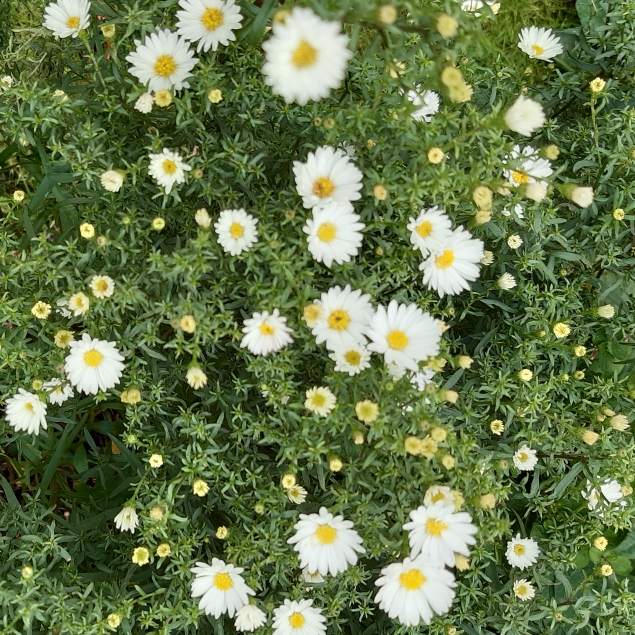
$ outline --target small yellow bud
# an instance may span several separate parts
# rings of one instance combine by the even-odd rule
[[[601,92],[604,88],[606,84],[606,83],[603,79],[599,78],[595,78],[590,82],[589,86],[592,93],[596,93]]]
[[[207,97],[210,102],[214,104],[216,104],[222,101],[223,96],[222,95],[222,91],[219,89],[210,89],[208,92]]]
[[[23,579],[30,579],[33,577],[34,573],[34,569],[30,566],[24,566],[21,570],[21,575]]]
[[[89,223],[84,223],[80,225],[80,233],[83,238],[88,239],[92,239],[95,234],[95,229],[93,225]]]
[[[447,432],[444,428],[440,427],[435,427],[430,431],[430,435],[434,441],[439,442],[444,442],[447,437]]]
[[[625,211],[621,208],[618,208],[613,211],[613,218],[620,221],[624,219],[625,215]]]
[[[364,423],[371,423],[377,420],[379,413],[379,408],[377,404],[369,400],[365,400],[357,403],[355,409],[358,420]]]
[[[398,17],[398,13],[396,8],[392,5],[384,5],[379,8],[377,14],[378,22],[385,25],[390,25],[394,23]]]
[[[583,430],[582,437],[583,442],[589,445],[594,445],[599,438],[599,434],[591,430]]]
[[[225,526],[219,526],[217,529],[216,533],[216,537],[222,540],[226,539],[229,533],[228,528]]]
[[[329,469],[333,472],[338,472],[342,470],[343,466],[342,460],[337,457],[334,457],[330,459],[329,464]]]
[[[198,496],[202,497],[206,496],[209,491],[209,486],[206,482],[201,479],[198,479],[193,482],[192,487],[193,493]]]
[[[479,209],[489,211],[492,207],[492,191],[487,187],[482,185],[475,188],[472,194],[472,198]]]
[[[459,398],[459,393],[455,391],[451,390],[445,390],[444,395],[444,399],[448,402],[453,404],[457,402]]]
[[[443,69],[441,76],[441,80],[443,84],[449,88],[460,88],[464,83],[462,74],[460,70],[452,66],[448,66]]]
[[[455,458],[451,455],[450,454],[446,454],[441,458],[441,462],[444,467],[448,470],[452,470],[455,466],[456,462]]]
[[[453,17],[446,14],[440,14],[437,19],[436,26],[437,30],[442,37],[446,38],[451,38],[455,36],[457,32],[459,24],[457,20]]]
[[[479,499],[479,507],[485,510],[492,509],[496,506],[496,499],[493,494],[489,493],[482,495]]]
[[[154,97],[156,105],[160,107],[167,107],[171,105],[173,98],[171,92],[165,89],[161,89],[156,91]]]
[[[122,621],[122,619],[120,615],[116,613],[112,613],[107,616],[107,623],[109,627],[115,629],[119,627]]]
[[[533,377],[533,373],[531,370],[527,369],[521,369],[517,374],[517,376],[520,380],[525,381],[530,381]]]
[[[116,25],[114,24],[110,24],[106,25],[103,25],[101,28],[102,35],[107,39],[112,39],[114,36],[116,32]]]
[[[133,550],[132,562],[140,566],[142,566],[148,563],[150,559],[150,551],[145,547],[138,547]]]
[[[585,346],[581,345],[578,345],[574,347],[573,351],[575,356],[578,357],[584,357],[586,354],[587,350]]]
[[[355,431],[353,434],[353,440],[354,444],[359,445],[363,444],[364,442],[364,434],[360,431]]]
[[[149,514],[150,518],[154,520],[158,521],[162,520],[164,513],[164,509],[160,506],[155,506],[150,509]]]
[[[373,194],[378,200],[383,201],[387,198],[388,192],[386,188],[383,185],[379,184],[375,186],[373,190]]]
[[[491,421],[490,425],[490,429],[492,433],[496,435],[500,435],[504,430],[504,425],[503,421],[499,419],[496,419]]]
[[[120,398],[121,402],[127,404],[135,404],[141,402],[141,395],[139,390],[135,388],[130,389],[126,390],[121,393]]]
[[[13,200],[18,203],[23,201],[25,197],[25,192],[21,190],[15,190],[13,193]]]
[[[288,489],[296,485],[296,478],[294,474],[288,473],[284,475],[283,476],[281,482],[282,486],[284,489]]]
[[[456,553],[455,556],[455,567],[460,571],[464,571],[469,570],[470,566],[470,562],[468,558],[462,554]],[[456,632],[456,629],[453,630]],[[449,628],[448,631],[449,634]]]
[[[552,328],[554,334],[556,338],[561,339],[569,335],[571,331],[571,329],[567,324],[563,323],[556,323]]]
[[[628,485],[625,485],[621,487],[621,491],[624,496],[629,496],[633,493],[633,489],[632,487]]]
[[[456,362],[457,366],[458,366],[463,369],[469,369],[473,363],[473,359],[469,356],[463,355],[461,355],[457,357]]]
[[[432,164],[440,164],[444,160],[445,156],[443,150],[437,147],[434,147],[429,150],[427,155],[428,161]]]
[[[161,231],[165,226],[165,222],[164,218],[160,217],[155,217],[152,221],[151,226],[153,230],[157,231]]]
[[[189,315],[184,315],[179,321],[179,325],[181,329],[185,332],[190,334],[194,332],[197,325],[195,320],[193,316]]]
[[[368,139],[366,142],[366,145],[368,149],[373,149],[377,144],[375,143],[377,142],[372,139]]]
[[[407,453],[415,456],[420,454],[420,438],[411,436],[406,438],[404,442],[404,448]]]
[[[162,543],[156,548],[156,553],[158,557],[167,557],[171,552],[171,548],[169,544],[167,543]]]
[[[604,551],[608,545],[608,541],[604,536],[600,536],[596,538],[595,537],[594,544],[593,542],[594,547],[601,551]]]
[[[611,566],[608,564],[603,564],[600,569],[600,573],[602,576],[607,577],[613,574],[613,570]]]

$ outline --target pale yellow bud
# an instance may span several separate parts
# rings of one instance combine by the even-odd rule
[[[451,38],[455,36],[457,32],[459,24],[457,20],[453,17],[446,14],[441,14],[437,19],[436,26],[437,30],[442,37],[447,38]]]

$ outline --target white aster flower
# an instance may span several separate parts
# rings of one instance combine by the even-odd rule
[[[64,298],[60,298],[56,303],[57,307],[56,312],[66,318],[71,318],[74,314],[68,310],[67,305],[68,307],[68,300]]]
[[[515,452],[512,458],[515,466],[522,471],[533,471],[538,461],[536,451],[530,448],[526,445],[523,445]]]
[[[516,169],[504,169],[503,173],[508,180],[510,185],[516,187],[537,182],[544,183],[541,179],[550,176],[553,172],[550,161],[539,157],[537,152],[532,146],[526,146],[521,150],[520,146],[515,145],[505,164],[511,162],[520,163]]]
[[[312,218],[307,220],[303,230],[308,236],[308,249],[315,260],[324,263],[329,269],[334,261],[339,264],[350,261],[352,257],[357,255],[363,239],[362,229],[366,226],[360,222],[360,216],[355,213],[351,203],[340,203],[333,201],[323,206],[313,208]]]
[[[72,295],[71,295],[67,302],[66,306],[67,306],[74,316],[78,316],[83,315],[89,310],[90,302],[89,298],[82,292],[78,292]]]
[[[346,349],[337,350],[333,353],[328,355],[335,363],[334,371],[338,372],[345,372],[352,376],[356,375],[371,366],[370,362],[371,354],[364,345],[356,345]]]
[[[355,565],[358,559],[357,552],[365,553],[360,535],[353,529],[353,522],[343,519],[342,515],[334,516],[323,506],[317,514],[300,514],[300,519],[294,526],[296,534],[286,542],[295,545],[293,549],[299,553],[300,567],[319,572],[323,576],[329,574],[334,576],[344,571],[351,565]]]
[[[293,161],[293,170],[298,193],[303,199],[303,207],[308,208],[322,206],[333,201],[341,203],[350,202],[361,198],[362,180],[363,176],[361,172],[352,162],[350,158],[344,151],[328,146],[323,146],[308,154],[306,162]]]
[[[521,204],[516,204],[514,207],[514,212],[516,215],[518,219],[524,219],[524,211]],[[503,216],[509,217],[511,216],[511,212],[507,209],[503,209],[501,213],[502,213]],[[487,263],[490,264],[492,263]]]
[[[301,579],[306,582],[313,584],[318,584],[324,582],[323,576],[318,572],[310,572],[308,568],[303,568],[301,575]]]
[[[207,376],[200,367],[193,365],[188,368],[186,375],[186,380],[189,386],[195,390],[199,390],[200,389],[207,384]]]
[[[110,277],[106,275],[94,275],[89,284],[93,294],[96,298],[101,299],[107,298],[112,296],[114,292],[115,284],[114,280]]]
[[[441,485],[431,485],[426,491],[423,502],[425,507],[429,507],[439,502],[443,504],[444,506],[449,507],[453,510],[455,509],[455,497],[453,491],[450,487]]]
[[[258,607],[252,604],[245,604],[236,614],[234,625],[237,631],[242,632],[252,632],[266,623],[267,619],[265,612]]]
[[[198,61],[189,47],[189,42],[167,29],[158,30],[146,36],[143,45],[139,40],[135,40],[136,50],[130,53],[125,59],[132,65],[129,72],[152,91],[172,89],[176,91],[190,87],[187,78],[191,76],[191,71]]]
[[[410,380],[411,384],[415,387],[420,391],[423,392],[428,384],[432,383],[436,371],[426,367],[420,371],[413,374]]]
[[[12,87],[14,83],[14,78],[8,75],[5,75],[0,78],[0,87],[4,90],[6,90]]]
[[[505,555],[510,565],[523,570],[534,564],[537,560],[540,553],[540,549],[537,542],[531,538],[521,538],[521,534],[517,534],[515,538],[508,542]]]
[[[373,312],[372,306],[369,301],[371,296],[358,290],[352,290],[349,284],[342,290],[338,285],[321,294],[320,303],[322,310],[312,330],[318,344],[325,342],[328,349],[335,351],[346,351],[366,343],[366,335]]]
[[[117,349],[115,343],[92,338],[87,334],[83,334],[82,340],[69,342],[70,352],[65,359],[65,371],[71,384],[81,392],[88,394],[95,394],[99,391],[106,391],[119,383],[124,367],[123,358]]]
[[[48,4],[45,9],[43,26],[52,31],[54,35],[62,38],[71,37],[78,37],[80,31],[88,27],[90,20],[89,12],[91,4],[88,0],[59,0]]]
[[[121,531],[130,531],[133,535],[139,521],[134,507],[130,506],[125,506],[115,517],[114,519],[116,527]]]
[[[509,290],[516,287],[516,281],[513,275],[504,272],[496,282],[497,287],[502,290]]]
[[[454,588],[456,584],[454,576],[449,570],[433,565],[423,555],[413,559],[407,558],[402,562],[392,564],[384,568],[375,583],[380,588],[374,600],[388,616],[406,626],[416,626],[422,621],[428,625],[435,614],[442,615],[449,611],[455,595]]]
[[[335,396],[328,387],[314,387],[306,391],[306,398],[304,405],[306,409],[322,417],[326,417],[335,407],[337,401]]]
[[[419,215],[416,219],[410,217],[407,228],[411,233],[410,239],[414,249],[419,249],[424,258],[431,252],[435,252],[441,250],[452,233],[451,221],[444,211],[435,206],[428,209],[422,208]]]
[[[348,47],[348,36],[341,34],[341,26],[339,22],[323,20],[309,9],[295,7],[284,22],[275,24],[270,38],[262,44],[265,54],[265,62],[263,69],[266,84],[272,87],[272,92],[283,97],[287,103],[295,102],[304,106],[309,100],[318,101],[329,96],[332,89],[338,89],[344,78],[348,62],[353,54]]]
[[[514,595],[522,601],[527,601],[531,599],[535,596],[535,590],[532,584],[528,580],[524,579],[520,579],[515,582],[513,586],[513,591]]]
[[[178,34],[188,41],[198,42],[197,52],[202,51],[207,52],[210,48],[215,52],[220,44],[224,46],[236,39],[234,32],[240,28],[243,17],[240,12],[240,8],[235,4],[234,0],[179,0],[180,9],[176,15],[178,21],[176,25]]]
[[[419,91],[418,89],[408,91],[406,95],[408,99],[417,108],[411,114],[412,119],[416,121],[421,121],[430,122],[433,115],[439,111],[440,105],[440,96],[436,91],[430,90]]]
[[[545,124],[546,118],[542,105],[535,101],[522,95],[520,95],[514,103],[506,112],[504,116],[505,123],[509,129],[525,136],[530,136]]]
[[[570,199],[574,202],[579,206],[583,208],[588,207],[593,203],[594,199],[594,193],[593,188],[589,187],[576,187],[578,186],[572,188],[569,195]]]
[[[166,194],[169,194],[175,183],[179,184],[185,182],[185,171],[192,170],[191,166],[184,163],[179,153],[164,148],[161,154],[149,154],[150,164],[148,169],[150,176],[156,180],[159,186],[164,186]]]
[[[539,28],[535,26],[521,29],[519,36],[519,40],[518,47],[530,57],[544,61],[551,62],[553,57],[562,54],[563,48],[559,37],[554,36],[551,29]]]
[[[438,321],[422,310],[414,304],[405,305],[392,300],[387,308],[381,305],[376,310],[371,320],[368,331],[368,337],[373,341],[367,346],[370,350],[384,355],[385,362],[390,366],[393,362],[399,367],[404,368],[417,372],[419,362],[427,358],[438,354],[441,335]]]
[[[213,557],[211,566],[202,562],[198,562],[189,570],[196,575],[191,586],[191,596],[195,598],[201,596],[198,607],[208,615],[212,615],[217,619],[226,612],[231,618],[249,601],[248,595],[255,595],[254,591],[247,585],[241,575],[244,569],[224,562]]]
[[[245,320],[242,332],[245,334],[242,339],[240,344],[241,348],[247,347],[252,354],[265,356],[272,352],[276,352],[294,341],[290,335],[292,331],[286,324],[287,318],[280,315],[279,311],[276,307],[271,314],[267,311],[259,312],[255,312],[252,317]]]
[[[512,234],[514,235],[510,235],[507,239],[507,242],[508,246],[512,249],[518,249],[521,245],[522,247],[523,242],[522,238],[518,235],[516,234]]]
[[[147,114],[151,112],[154,104],[154,97],[151,92],[146,92],[139,96],[135,103],[134,108],[140,112]]]
[[[43,390],[48,393],[48,401],[53,404],[60,405],[70,398],[74,396],[74,392],[69,383],[65,382],[58,378],[55,378],[43,383]]]
[[[47,409],[46,403],[42,402],[37,395],[26,391],[20,387],[18,393],[6,400],[5,411],[5,418],[8,424],[17,431],[24,431],[30,434],[38,435],[41,427],[47,430],[47,423],[46,419]]]
[[[469,546],[476,543],[474,536],[478,529],[473,525],[471,516],[465,512],[454,513],[454,507],[446,506],[443,501],[439,501],[429,506],[423,505],[410,512],[410,522],[404,524],[403,529],[409,532],[409,542],[411,549],[411,558],[421,554],[429,561],[451,566],[455,565],[455,553],[459,553],[465,556],[469,556]]]
[[[123,175],[120,171],[114,170],[109,170],[101,174],[100,180],[102,187],[108,191],[113,192],[118,192],[121,188],[123,184],[124,179]]]
[[[587,490],[582,492],[582,496],[587,500],[588,509],[592,511],[599,506],[601,508],[606,507],[622,499],[624,495],[618,482],[607,478],[602,485],[598,489],[592,485],[591,481],[587,480]],[[619,505],[623,507],[627,505],[627,502],[622,500]],[[603,517],[603,512],[599,512],[599,516]]]
[[[296,504],[301,504],[306,500],[308,491],[303,487],[299,485],[294,485],[286,490],[286,495],[290,501]]]
[[[469,282],[477,279],[480,274],[479,264],[484,255],[484,245],[482,241],[472,237],[471,233],[465,230],[460,226],[452,232],[439,249],[434,252],[425,260],[421,264],[419,269],[423,271],[423,283],[430,289],[434,289],[442,299],[446,295],[455,295],[469,289]]]
[[[235,256],[250,249],[257,241],[258,237],[257,226],[258,220],[249,214],[243,209],[223,210],[214,225],[218,240],[226,253]]]
[[[312,607],[313,601],[309,600],[293,601],[286,599],[284,604],[273,610],[273,635],[321,635],[326,632],[325,619],[320,609]]]

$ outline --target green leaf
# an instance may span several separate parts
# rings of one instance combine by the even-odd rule
[[[57,443],[54,451],[48,462],[40,484],[39,491],[44,492],[50,483],[58,467],[62,457],[75,436],[88,417],[88,412],[80,420],[71,424],[67,424],[61,438]]]
[[[84,472],[88,470],[88,465],[87,454],[84,445],[79,445],[76,449],[72,460],[73,466],[77,469],[78,474],[82,474]]]
[[[559,497],[569,485],[583,469],[583,465],[580,461],[574,465],[574,466],[565,476],[558,484],[551,495],[550,498],[554,499]]]
[[[575,556],[573,562],[577,569],[582,569],[587,566],[590,560],[589,551],[589,547],[584,547],[578,551]]]
[[[591,561],[597,564],[601,561],[604,553],[595,547],[591,547],[589,550],[589,557]]]
[[[616,547],[614,551],[619,554],[625,556],[629,558],[635,558],[635,530],[631,530],[620,544]]]
[[[632,568],[632,564],[630,560],[625,556],[618,556],[612,563],[611,565],[615,573],[621,575],[625,575],[629,573]]]

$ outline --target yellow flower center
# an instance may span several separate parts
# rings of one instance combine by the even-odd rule
[[[435,503],[444,499],[444,494],[441,492],[439,492],[431,496],[431,499],[434,504]]]
[[[25,409],[32,413],[34,412],[33,404],[32,406],[31,402],[27,402],[24,405]]]
[[[400,584],[405,588],[410,591],[418,590],[422,586],[426,583],[426,579],[419,569],[412,569],[400,575]]]
[[[317,235],[320,240],[327,243],[331,241],[335,238],[336,234],[336,227],[329,223],[322,223],[317,231]]]
[[[517,183],[521,184],[525,184],[529,182],[529,178],[530,177],[525,174],[516,171],[512,171],[512,179]]]
[[[358,366],[361,360],[361,354],[357,351],[352,350],[345,352],[344,357],[347,363],[353,366]]]
[[[108,288],[108,284],[106,280],[98,280],[96,284],[96,290],[99,292],[104,293]]]
[[[437,267],[441,269],[445,269],[451,266],[455,260],[454,251],[450,250],[445,250],[442,254],[436,257],[435,261]]]
[[[260,333],[263,335],[267,335],[269,336],[274,334],[275,329],[270,325],[266,323],[264,323],[260,325]]]
[[[317,59],[317,50],[305,40],[301,40],[298,46],[293,53],[291,59],[292,64],[297,68],[304,68],[314,65]]]
[[[544,49],[538,45],[537,44],[533,44],[532,46],[531,44],[531,49],[534,51],[535,55],[541,55],[544,53]]]
[[[523,596],[527,594],[527,587],[524,585],[520,585],[517,589],[517,593],[519,596]]]
[[[526,550],[525,546],[521,544],[516,544],[518,545],[515,545],[513,550],[515,554],[519,556],[524,554]]]
[[[201,21],[205,28],[209,31],[213,31],[222,25],[224,21],[224,17],[222,11],[216,8],[207,8],[205,12],[201,17]]]
[[[78,17],[72,16],[74,17],[69,17],[65,25],[69,28],[73,28],[74,29],[78,27],[80,22]]]
[[[304,616],[297,612],[294,612],[289,618],[289,622],[292,627],[296,629],[301,628],[304,624],[306,620],[305,620]]]
[[[332,544],[335,540],[337,535],[337,531],[333,528],[327,524],[323,524],[318,527],[315,534],[320,543],[325,544]]]
[[[311,304],[304,307],[303,312],[304,319],[308,321],[313,321],[317,320],[320,316],[322,311],[321,307],[316,304]]]
[[[173,175],[176,171],[177,170],[177,166],[175,162],[171,160],[167,159],[163,162],[162,166],[165,173],[169,175]]]
[[[424,221],[416,227],[416,232],[420,237],[425,238],[429,236],[432,232],[432,224],[428,221]]]
[[[331,196],[335,189],[335,185],[331,179],[327,177],[318,177],[314,183],[312,190],[314,195],[320,198],[326,198]]]
[[[223,591],[227,591],[233,587],[233,582],[231,576],[227,573],[217,573],[214,578],[214,584],[219,590]]]
[[[323,407],[325,405],[326,401],[326,397],[323,395],[319,393],[315,393],[311,398],[311,403],[314,407],[319,408]]]
[[[520,462],[525,462],[527,459],[528,458],[528,454],[524,452],[520,452],[517,457]]]
[[[177,64],[171,54],[164,54],[159,56],[154,66],[154,71],[158,76],[166,78],[173,74],[177,68]]]
[[[446,523],[433,518],[429,518],[426,522],[426,530],[429,535],[439,537],[442,533],[442,532],[448,529],[449,525]]]
[[[403,331],[395,330],[390,332],[387,336],[387,341],[388,345],[391,349],[398,350],[402,350],[409,344],[409,338]]]
[[[244,227],[240,224],[236,222],[235,222],[230,225],[229,231],[231,235],[234,239],[237,239],[243,236],[244,232]]]
[[[88,367],[96,367],[100,365],[103,359],[103,355],[99,351],[92,349],[84,354],[84,361]]]
[[[330,328],[337,331],[341,331],[345,330],[348,326],[350,322],[350,316],[348,312],[342,309],[332,311],[328,319],[328,323]]]

